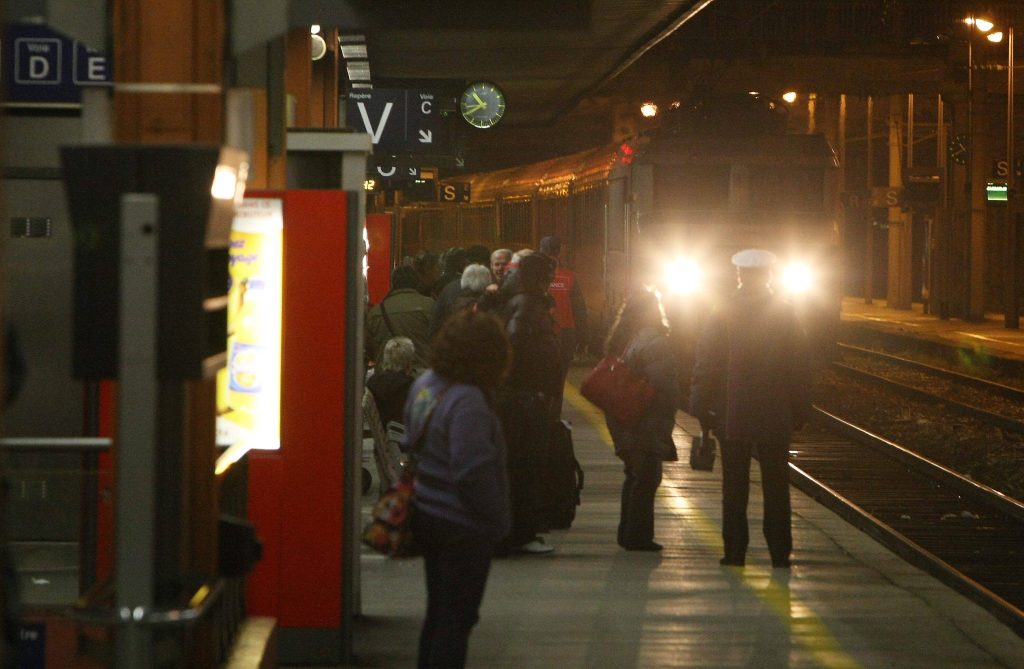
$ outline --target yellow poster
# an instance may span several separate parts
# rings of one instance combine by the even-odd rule
[[[228,318],[227,368],[221,370],[218,379],[217,441],[220,446],[230,446],[231,462],[250,449],[278,449],[280,445],[281,286],[282,282],[282,200],[246,197],[236,213],[230,237],[229,268],[230,278]]]

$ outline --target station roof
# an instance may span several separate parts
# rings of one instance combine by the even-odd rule
[[[505,122],[510,125],[545,124],[554,120],[711,4],[712,0],[518,0],[511,2],[404,2],[387,4],[378,2],[304,3],[303,15],[309,22],[340,26],[343,32],[365,31],[374,82],[472,81],[485,80],[499,85],[510,102]],[[294,4],[289,15],[292,26],[298,23]]]

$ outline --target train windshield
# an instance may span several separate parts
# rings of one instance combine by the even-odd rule
[[[730,165],[669,165],[656,165],[654,176],[654,189],[655,209],[705,210],[728,209],[730,200]]]
[[[824,208],[824,181],[821,167],[810,166],[787,166],[783,169],[773,165],[751,166],[749,173],[750,208],[757,210],[770,210],[816,212]]]

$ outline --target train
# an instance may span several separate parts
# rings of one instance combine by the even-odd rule
[[[639,285],[659,289],[682,357],[691,355],[704,317],[736,287],[730,256],[745,247],[772,250],[780,259],[774,286],[797,306],[818,352],[826,353],[835,339],[841,296],[839,238],[839,160],[824,135],[790,132],[783,105],[753,94],[740,101],[702,101],[680,109],[657,128],[624,141],[535,163],[461,178],[470,185],[471,200],[464,203],[416,203],[395,208],[394,257],[410,256],[422,249],[437,250],[480,243],[489,248],[536,249],[540,238],[556,234],[562,241],[561,261],[575,271],[589,310],[589,349],[599,353],[603,337],[624,298]]]

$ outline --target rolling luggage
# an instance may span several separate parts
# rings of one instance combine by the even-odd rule
[[[571,426],[565,421],[556,421],[552,423],[544,485],[546,501],[544,517],[550,529],[569,529],[576,515],[576,508],[580,503],[580,494],[584,484],[584,473],[574,454]]]

